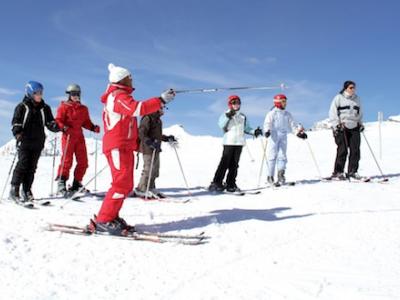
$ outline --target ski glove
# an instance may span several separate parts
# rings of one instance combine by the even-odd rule
[[[160,151],[161,149],[161,143],[160,141],[156,139],[152,140],[153,139],[148,139],[147,138],[146,143],[152,150]]]
[[[298,137],[302,139],[307,139],[308,136],[307,135],[304,131],[301,131],[297,133],[297,137]]]
[[[264,136],[267,138],[268,138],[271,134],[270,130],[269,130],[265,132]]]
[[[343,132],[343,128],[342,124],[338,124],[334,130],[333,131],[334,136],[336,137]]]
[[[176,140],[175,136],[171,135],[167,136],[166,137],[167,142],[172,143],[177,143],[177,138]]]
[[[22,133],[17,133],[15,136],[17,143],[17,144],[21,142],[23,137]]]
[[[173,100],[176,94],[174,90],[172,89],[168,89],[161,94],[160,98],[163,103],[163,104],[167,104]]]
[[[236,111],[232,109],[231,110],[225,113],[226,117],[229,119],[231,119],[236,113]]]
[[[363,125],[359,125],[359,132],[363,132],[365,128]]]
[[[99,133],[100,131],[100,127],[98,125],[94,125],[92,128],[92,131],[96,133]]]
[[[55,121],[54,120],[52,121],[47,123],[47,127],[50,131],[54,132],[58,132],[61,131],[61,130]]]
[[[260,127],[257,127],[254,132],[254,135],[257,139],[258,136],[262,135],[262,131]]]

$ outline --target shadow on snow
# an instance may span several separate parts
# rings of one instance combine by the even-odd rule
[[[189,218],[180,220],[157,224],[148,225],[140,224],[135,225],[138,229],[159,232],[164,232],[186,230],[205,227],[214,224],[226,224],[249,220],[270,221],[280,221],[290,219],[301,218],[311,216],[314,214],[292,215],[279,217],[278,214],[291,209],[290,207],[276,207],[278,208],[256,210],[250,209],[240,209],[236,208],[225,210],[219,210],[211,211],[208,215]]]

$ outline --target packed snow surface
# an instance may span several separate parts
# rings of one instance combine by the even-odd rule
[[[85,226],[101,204],[101,199],[86,197],[82,203],[55,199],[52,206],[29,210],[2,199],[0,206],[0,265],[1,271],[0,290],[2,299],[353,299],[400,299],[400,139],[400,123],[384,122],[382,126],[382,154],[379,150],[379,131],[376,123],[367,124],[365,134],[385,175],[390,179],[387,183],[378,183],[382,177],[363,138],[359,174],[374,177],[371,183],[321,182],[310,151],[312,149],[323,177],[328,176],[332,171],[336,148],[330,130],[308,132],[308,142],[289,135],[287,180],[299,182],[293,187],[263,189],[261,194],[240,196],[228,195],[212,195],[202,189],[211,182],[222,152],[221,137],[192,136],[177,125],[167,129],[166,134],[176,134],[180,143],[178,153],[190,186],[191,201],[184,203],[188,196],[174,150],[167,145],[163,145],[160,177],[157,181],[158,189],[172,197],[163,202],[128,198],[125,202],[121,214],[128,222],[146,230],[192,234],[204,231],[211,238],[207,244],[196,246],[130,241],[104,236],[78,236],[45,231],[46,224],[51,222]],[[264,139],[249,139],[242,153],[237,184],[243,190],[257,187]],[[32,193],[37,197],[48,196],[51,191],[52,156],[43,156],[39,162]],[[100,174],[96,184],[98,191],[106,191],[110,184],[110,173],[108,168]],[[2,188],[6,179],[13,155],[0,156]],[[95,156],[90,149],[90,166],[83,181],[88,181],[95,173]],[[99,144],[97,171],[107,165]],[[141,168],[135,171],[135,184],[139,180]],[[261,182],[265,186],[265,166]],[[93,190],[95,181],[87,187]],[[56,166],[61,161],[57,155]],[[89,140],[91,150],[94,141]]]

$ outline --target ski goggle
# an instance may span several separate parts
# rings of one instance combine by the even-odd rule
[[[229,103],[232,105],[240,105],[241,104],[240,100],[234,100]]]
[[[32,94],[34,95],[43,95],[43,91],[37,91]]]
[[[69,92],[70,96],[75,97],[76,96],[80,97],[80,92],[70,92],[70,94]]]

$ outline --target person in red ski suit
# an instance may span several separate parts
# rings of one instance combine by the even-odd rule
[[[66,92],[68,95],[68,101],[62,101],[57,110],[56,121],[57,125],[63,130],[62,139],[62,156],[57,175],[58,185],[57,193],[63,194],[67,192],[66,183],[69,177],[69,173],[73,163],[73,156],[75,156],[77,163],[74,173],[74,179],[70,191],[76,191],[82,187],[82,180],[88,166],[88,162],[86,146],[82,128],[98,133],[100,132],[100,127],[92,123],[89,116],[88,108],[84,105],[81,104],[80,99],[81,90],[79,85],[75,84],[72,84],[67,87]]]
[[[137,116],[142,116],[156,112],[165,104],[173,100],[175,93],[172,89],[163,92],[160,97],[156,97],[140,102],[135,100],[131,94],[134,91],[131,74],[127,69],[110,64],[108,67],[109,73],[109,84],[106,91],[101,97],[101,101],[104,105],[103,116],[104,133],[103,140],[103,152],[106,157],[112,173],[112,184],[105,197],[99,212],[96,218],[90,222],[89,229],[93,231],[104,232],[115,235],[125,235],[134,228],[128,225],[123,219],[119,217],[119,212],[127,195],[133,190],[133,179],[134,151],[138,149],[138,137]]]

